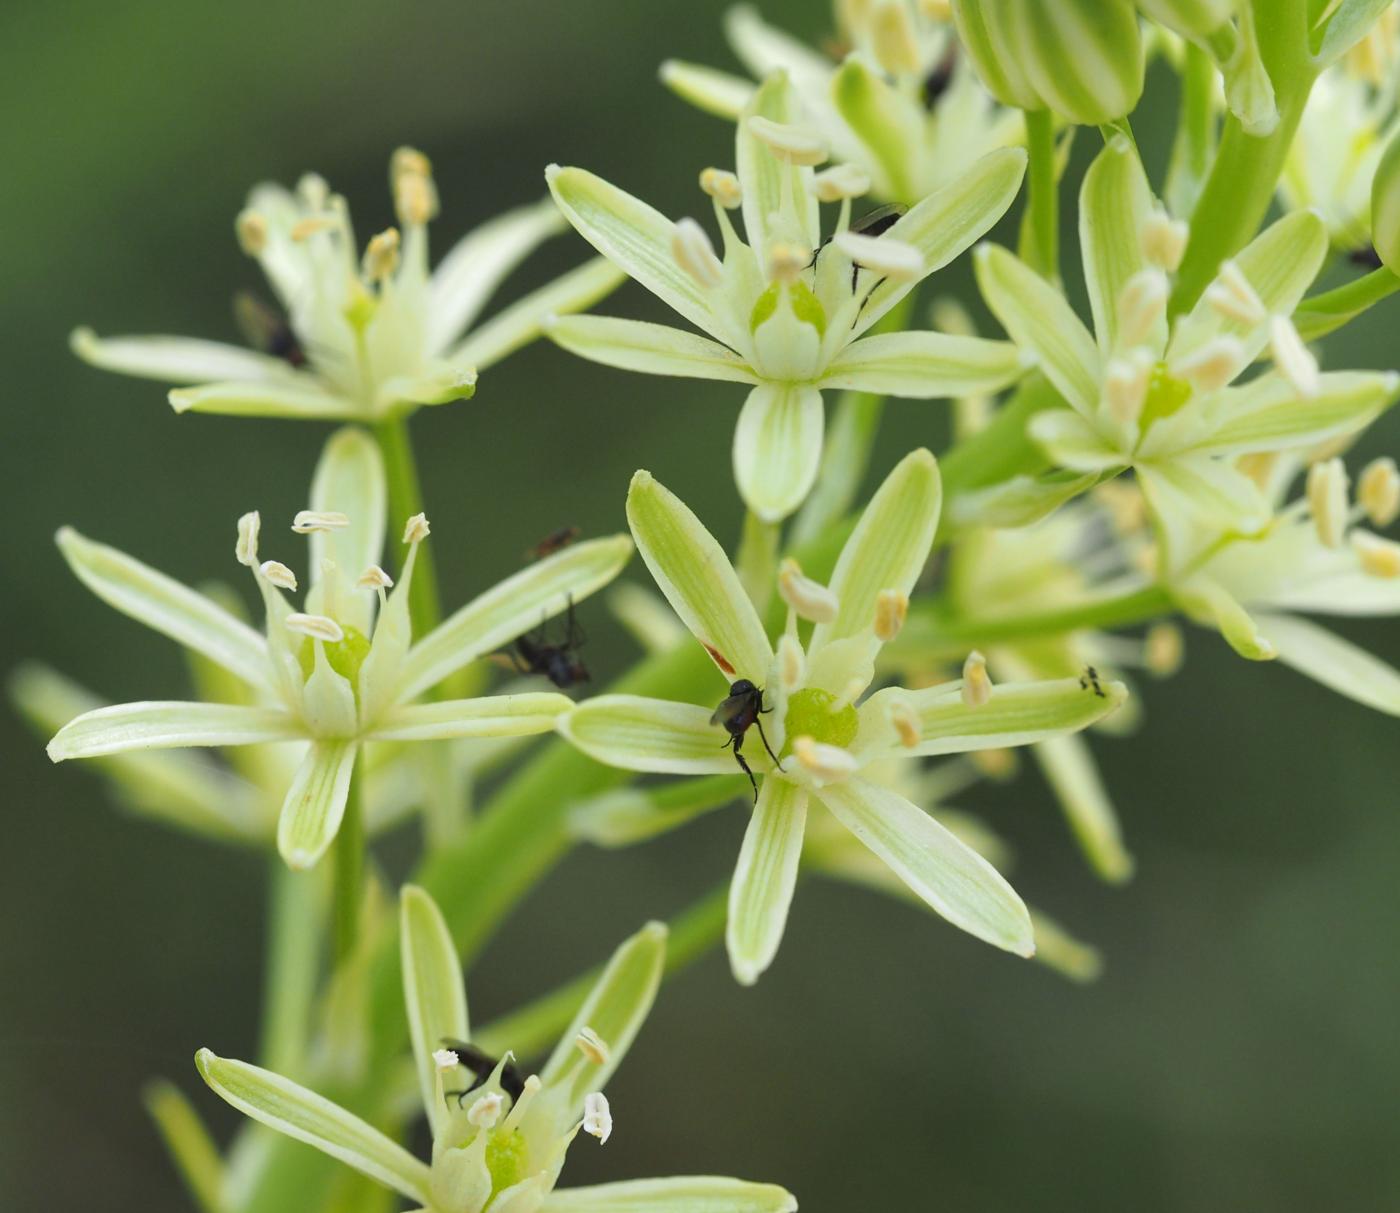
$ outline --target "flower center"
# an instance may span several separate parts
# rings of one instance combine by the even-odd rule
[[[1185,405],[1191,398],[1193,391],[1190,383],[1169,373],[1164,364],[1159,362],[1152,370],[1141,415],[1141,425],[1143,432],[1155,421],[1172,415]]]
[[[338,641],[322,641],[327,661],[333,670],[347,679],[354,690],[358,701],[358,672],[371,647],[371,641],[356,628],[342,624],[343,638]],[[309,678],[314,670],[314,642],[308,637],[299,649],[298,658],[304,678]]]
[[[858,716],[855,707],[849,703],[836,708],[837,699],[832,693],[815,687],[807,687],[796,692],[789,698],[785,721],[787,742],[784,748],[784,755],[790,751],[792,739],[803,736],[810,737],[816,742],[843,748],[849,747],[855,739],[858,729]]]
[[[513,1128],[491,1129],[485,1153],[486,1164],[492,1179],[493,1196],[527,1177],[526,1144],[522,1135]]]
[[[798,281],[791,284],[774,282],[759,297],[752,310],[750,318],[750,331],[755,332],[767,321],[773,317],[779,308],[783,292],[787,291],[788,302],[793,314],[798,321],[812,326],[820,336],[825,333],[826,319],[825,311],[813,292],[804,282]]]

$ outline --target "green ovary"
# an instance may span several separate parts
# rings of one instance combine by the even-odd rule
[[[1153,370],[1149,383],[1140,421],[1141,426],[1144,431],[1155,421],[1172,415],[1185,405],[1192,397],[1192,388],[1189,383],[1169,374],[1164,364],[1159,362]]]
[[[785,718],[786,739],[784,755],[790,750],[792,739],[801,736],[808,736],[821,743],[846,748],[854,741],[858,730],[858,716],[855,707],[850,704],[837,708],[835,695],[812,686],[796,692],[790,697]]]
[[[799,281],[786,288],[789,305],[796,319],[813,327],[819,336],[824,334],[826,327],[826,313],[819,300],[807,285]],[[751,312],[749,324],[750,332],[754,332],[777,312],[784,288],[782,284],[775,282],[769,286],[757,300]]]
[[[356,628],[345,626],[343,630],[343,640],[323,643],[327,661],[333,670],[347,679],[358,696],[358,672],[371,647],[371,641]],[[314,670],[315,656],[314,641],[307,639],[297,654],[304,678],[309,678]]]
[[[521,1134],[513,1129],[507,1130],[492,1130],[485,1152],[485,1161],[492,1180],[492,1194],[498,1193],[519,1182],[527,1176],[526,1144]]]

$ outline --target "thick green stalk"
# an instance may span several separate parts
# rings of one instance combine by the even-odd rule
[[[1300,335],[1306,341],[1317,340],[1344,326],[1361,315],[1372,306],[1400,290],[1400,276],[1383,266],[1357,279],[1333,290],[1305,299],[1294,314],[1294,321]]]
[[[1085,629],[1116,628],[1149,621],[1176,610],[1169,593],[1159,587],[1149,586],[1126,593],[1089,599],[1075,605],[1042,612],[998,618],[972,617],[952,617],[941,611],[936,603],[915,605],[911,610],[909,626],[895,643],[896,650],[905,645],[963,650],[967,648],[1055,635]]]
[[[812,541],[851,510],[868,466],[870,454],[884,409],[885,398],[874,394],[853,391],[843,393],[838,399],[825,441],[821,466],[815,486],[790,527],[789,541],[792,546],[801,546]]]
[[[1033,268],[1050,281],[1059,281],[1058,235],[1059,229],[1058,180],[1053,116],[1049,110],[1024,111],[1029,159],[1027,216],[1022,230],[1022,258]]]
[[[406,419],[401,417],[379,422],[373,429],[383,457],[387,478],[392,540],[400,538],[408,519],[424,510],[417,470]],[[410,611],[412,635],[422,637],[440,621],[440,604],[435,563],[430,539],[419,545],[410,593]]]
[[[365,840],[362,782],[363,758],[357,755],[352,773],[348,797],[342,821],[333,846],[334,879],[333,892],[334,954],[337,964],[349,959],[356,950],[361,912]]]
[[[303,1072],[311,1013],[320,972],[324,907],[324,884],[318,870],[294,872],[275,854],[269,864],[266,936],[266,963],[259,1056],[262,1066],[296,1078]]]

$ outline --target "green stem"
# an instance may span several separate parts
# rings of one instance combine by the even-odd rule
[[[365,840],[362,786],[363,758],[357,755],[351,777],[348,797],[342,821],[333,846],[334,880],[333,891],[334,955],[338,965],[354,955],[358,938],[361,910]]]
[[[1332,290],[1304,300],[1294,314],[1294,322],[1303,340],[1312,341],[1327,335],[1358,317],[1375,304],[1400,290],[1400,276],[1383,266],[1358,279]]]
[[[423,511],[423,501],[406,418],[394,418],[378,423],[373,430],[383,457],[387,480],[391,524],[394,538],[400,537],[409,518]],[[410,616],[413,636],[421,637],[437,625],[441,618],[436,569],[430,540],[419,545],[410,593]]]
[[[815,486],[794,521],[789,536],[790,545],[799,546],[812,541],[851,510],[869,463],[870,454],[884,409],[885,397],[853,391],[843,393],[838,399],[825,441],[821,466]]]
[[[946,647],[958,649],[1060,634],[1085,629],[1116,628],[1145,622],[1175,611],[1174,600],[1160,587],[1148,586],[1128,593],[1085,600],[1070,606],[1048,611],[1002,618],[951,617],[933,605],[916,607],[911,616],[908,641],[921,647]],[[902,635],[896,646],[905,642]]]
[[[765,611],[775,584],[778,548],[781,535],[780,524],[765,522],[751,511],[746,511],[735,565],[740,582],[760,615]]]
[[[1029,158],[1027,215],[1022,235],[1022,258],[1044,277],[1052,281],[1059,279],[1058,231],[1058,181],[1053,116],[1049,110],[1024,111]]]
[[[543,1054],[568,1026],[602,972],[602,966],[597,966],[552,992],[493,1022],[474,1034],[473,1042],[490,1055],[500,1056],[510,1049],[521,1059]],[[683,970],[723,940],[727,918],[728,883],[716,888],[670,922],[664,974],[669,977]]]
[[[297,874],[275,854],[270,862],[268,882],[268,918],[266,926],[266,968],[263,995],[261,1038],[258,1055],[264,1067],[295,1078],[303,1072],[311,1013],[321,962],[321,937],[324,915],[324,883],[316,870]]]

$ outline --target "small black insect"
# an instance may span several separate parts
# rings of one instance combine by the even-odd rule
[[[473,1075],[473,1081],[464,1088],[444,1092],[445,1099],[455,1098],[460,1109],[466,1096],[483,1085],[489,1078],[500,1062],[469,1042],[444,1037],[440,1044],[456,1053],[459,1063]],[[516,1066],[508,1060],[502,1067],[499,1081],[502,1091],[517,1101],[524,1090],[524,1080]]]
[[[946,53],[924,79],[921,90],[922,100],[926,109],[932,111],[952,82],[957,60],[956,44],[950,44]]]
[[[893,203],[876,209],[862,216],[851,223],[848,229],[851,233],[872,237],[878,237],[890,228],[909,209],[904,204]],[[827,236],[814,251],[812,259],[808,264],[808,268],[812,268],[833,237]],[[857,263],[853,263],[851,290],[856,290],[858,272],[862,267]]]
[[[273,307],[250,292],[240,291],[234,297],[235,320],[246,341],[257,351],[284,360],[296,369],[307,364],[307,355],[286,317]]]
[[[1366,245],[1350,251],[1349,258],[1352,264],[1369,269],[1379,269],[1383,263],[1379,254],[1373,245]]]
[[[1079,684],[1082,689],[1088,689],[1092,687],[1095,695],[1101,698],[1106,698],[1097,670],[1090,665],[1085,667],[1085,672],[1079,677]]]
[[[586,640],[583,630],[576,620],[573,599],[569,596],[565,635],[560,643],[549,639],[548,619],[543,621],[538,629],[518,637],[509,658],[518,673],[545,675],[557,688],[564,689],[590,680],[590,673],[576,652]]]
[[[526,553],[526,559],[539,560],[553,554],[574,542],[581,533],[579,527],[570,525],[560,528],[546,536]]]
[[[722,748],[732,748],[736,761],[752,783],[755,803],[759,792],[754,775],[741,751],[743,740],[749,728],[756,725],[766,751],[779,770],[783,769],[778,758],[771,749],[763,729],[760,716],[773,710],[763,708],[763,692],[747,679],[739,679],[731,684],[729,694],[716,709],[710,719],[711,725],[722,725],[729,734],[729,739]]]

